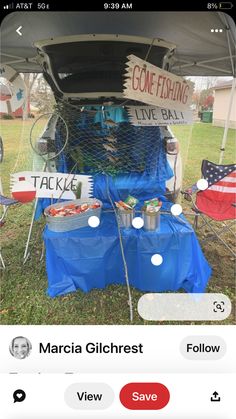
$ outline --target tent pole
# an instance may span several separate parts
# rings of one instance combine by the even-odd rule
[[[227,118],[225,122],[224,132],[221,146],[220,151],[219,165],[220,164],[222,164],[225,148],[226,143],[227,139],[228,129],[229,128],[230,116],[232,108],[234,94],[234,90],[236,85],[236,78],[234,78],[232,84],[232,88],[231,88],[229,104],[228,109]]]
[[[232,68],[232,72],[233,76],[235,74],[235,70],[233,58],[234,57],[232,53],[230,38],[231,37],[233,47],[235,44],[235,39],[231,32],[230,26],[228,22],[228,19],[226,14],[222,14],[218,12],[218,14],[220,18],[221,22],[223,18],[225,24],[225,28],[227,40],[230,57],[231,66]],[[234,50],[235,52],[235,47]]]
[[[25,264],[30,254],[29,249],[30,240],[31,238],[34,221],[35,216],[37,208],[38,202],[39,202],[39,198],[37,197],[35,200],[34,207],[32,215],[31,222],[28,234],[27,241],[26,243],[25,250],[23,258],[23,265]],[[45,172],[47,167],[47,163],[45,160],[43,168],[43,172]]]
[[[33,224],[34,222],[34,218],[35,216],[38,203],[38,198],[36,198],[32,215],[31,222],[28,235],[23,258],[23,265],[25,264],[29,256],[29,245],[32,233]]]
[[[230,60],[232,69],[232,73],[234,76],[233,80],[232,85],[229,102],[227,117],[225,124],[224,133],[220,150],[220,155],[219,164],[222,164],[227,137],[229,125],[230,117],[231,112],[232,108],[234,94],[234,90],[236,85],[236,80],[234,70],[234,65],[232,52],[230,40],[229,35],[230,34],[232,39],[232,33],[231,35],[230,27],[227,20],[226,15],[223,15],[219,14],[221,20],[222,22],[222,18],[224,19],[227,39],[228,47],[230,56]]]

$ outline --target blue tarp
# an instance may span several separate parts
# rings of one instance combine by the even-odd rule
[[[188,292],[204,292],[211,273],[211,269],[202,252],[194,231],[182,215],[181,221],[171,215],[161,214],[161,225],[159,231],[149,232],[133,229],[122,229],[122,233],[125,255],[128,268],[130,284],[141,291],[148,292],[176,291],[182,289]],[[116,221],[114,213],[102,211],[100,227],[95,228],[87,227],[68,232],[58,233],[53,232],[46,228],[44,232],[44,237],[46,249],[46,263],[48,278],[48,296],[53,297],[72,292],[80,289],[87,292],[94,288],[104,288],[110,284],[125,284],[124,272]],[[163,263],[159,266],[154,266],[151,262],[151,256],[157,253],[163,256]]]
[[[101,200],[103,203],[104,208],[111,208],[110,197],[112,202],[122,200],[124,201],[130,194],[140,200],[136,208],[139,209],[143,206],[145,200],[147,200],[151,197],[158,197],[165,194],[166,190],[165,185],[165,180],[173,176],[172,169],[168,166],[168,171],[166,168],[164,179],[160,178],[152,178],[148,175],[137,173],[133,173],[121,175],[117,175],[114,177],[106,175],[95,175],[94,178],[93,196]]]

